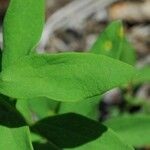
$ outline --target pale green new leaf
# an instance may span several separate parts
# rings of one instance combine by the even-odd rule
[[[14,63],[17,59],[30,53],[33,48],[35,48],[35,46],[39,40],[40,38],[43,27],[44,21],[44,0],[10,0],[10,2],[9,7],[5,16],[3,28],[4,28],[3,32],[4,36],[4,40],[3,69]]]
[[[32,144],[31,144],[29,128],[27,126],[15,128],[10,128],[3,126],[0,125],[0,149],[3,150],[33,150]]]
[[[139,146],[149,145],[150,143],[150,116],[146,115],[128,115],[126,116],[122,116],[109,120],[106,122],[105,123],[108,127],[112,128],[117,134],[121,136],[124,141],[129,144],[135,146]]]
[[[124,142],[115,132],[110,129],[109,129],[101,135],[97,140],[90,142],[89,143],[79,147],[71,149],[64,149],[67,150],[134,150],[133,148],[125,143]]]
[[[92,53],[101,54],[105,55],[118,59],[120,58],[121,51],[123,38],[124,38],[124,33],[121,21],[115,21],[113,22],[106,28],[104,32],[101,33],[92,47],[91,50]]]
[[[46,97],[56,100],[61,101],[77,101],[87,99],[92,97],[98,95],[102,94],[108,90],[115,87],[126,83],[132,80],[136,73],[135,69],[131,66],[122,62],[113,59],[108,57],[94,54],[68,53],[63,54],[43,55],[34,55],[26,57],[19,59],[17,63],[6,69],[2,72],[1,77],[0,91],[4,94],[11,96],[9,97],[19,98]]]
[[[122,42],[122,51],[120,55],[120,60],[127,63],[131,65],[135,65],[136,61],[136,53],[134,48],[130,42],[128,41],[126,37],[125,36]]]
[[[126,36],[125,37],[123,26],[121,21],[114,21],[104,30],[97,39],[95,43],[93,45],[90,51],[91,52],[96,54],[100,54],[109,56],[114,58],[117,59],[121,60],[129,64],[134,65],[135,63],[135,53],[134,49],[131,44],[127,41]]]

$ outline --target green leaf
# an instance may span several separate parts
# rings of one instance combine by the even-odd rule
[[[139,73],[137,75],[135,79],[134,79],[136,84],[146,83],[149,82],[150,84],[150,66],[146,66],[143,68],[138,70]]]
[[[124,34],[124,31],[123,26],[121,21],[114,21],[106,28],[104,32],[102,32],[93,45],[90,52],[98,54],[106,55],[114,58],[117,59],[121,60],[132,65],[135,63],[135,52],[133,48],[129,42],[127,40]]]
[[[0,149],[3,150],[33,150],[30,138],[29,128],[27,126],[16,128],[10,128],[3,126],[0,125]]]
[[[6,69],[1,73],[1,77],[0,92],[11,97],[18,98],[47,97],[54,100],[63,101],[77,101],[87,99],[92,97],[98,95],[102,94],[108,90],[121,85],[127,83],[132,80],[136,73],[136,71],[133,67],[129,65],[119,61],[105,56],[86,53],[67,53],[63,54],[41,55],[34,55],[18,59],[17,63]]]
[[[34,115],[33,113],[32,115],[32,112],[29,107],[28,99],[19,99],[18,101],[17,99],[16,107],[19,112],[23,115],[26,121],[27,123],[28,121],[28,125],[29,124],[33,123]]]
[[[110,129],[109,129],[101,135],[97,140],[90,142],[89,143],[79,147],[71,149],[64,149],[67,150],[135,150],[130,146],[129,146],[126,144],[124,142],[115,132]]]
[[[37,115],[38,118],[41,119],[48,116],[54,115],[56,113],[58,105],[59,105],[59,102],[57,102],[47,98],[36,98],[34,99],[29,99],[28,102],[30,110]]]
[[[109,56],[114,58],[119,59],[121,52],[121,47],[122,41],[124,37],[124,33],[121,21],[114,21],[116,22],[112,22],[105,30],[105,31],[100,34],[100,36],[99,36],[94,44],[91,49],[91,52],[98,54],[101,54]]]
[[[32,143],[34,150],[63,150],[61,149],[52,143],[49,142],[44,138],[39,135],[32,132],[31,133],[31,137]]]
[[[95,97],[81,101],[72,103],[68,102],[62,102],[60,105],[59,110],[59,114],[71,112],[75,113],[80,114],[89,118],[96,120],[98,120],[99,114],[98,109],[98,105],[100,100],[100,96],[97,96]]]
[[[59,103],[59,102],[54,101],[47,98],[36,98],[34,99],[19,99],[17,102],[16,107],[23,115],[29,123],[33,123],[38,120],[48,116],[54,115],[56,113]]]
[[[97,138],[107,130],[107,129],[105,126],[101,125],[97,122],[89,119],[77,114],[71,113],[67,113],[69,114],[66,114],[50,117],[41,120],[31,127],[31,130],[36,133],[37,133],[46,138],[47,138],[47,140],[55,145],[60,148],[70,148],[75,147],[88,142]]]
[[[2,69],[2,51],[0,47],[0,73]]]
[[[135,65],[136,61],[136,55],[135,50],[130,42],[129,43],[126,37],[125,37],[122,42],[122,51],[120,55],[120,60],[127,63],[131,65]]]
[[[45,139],[38,134],[31,132],[30,136],[31,134],[31,141],[34,142],[39,142],[43,143],[47,140]]]
[[[0,125],[2,125],[10,127],[18,127],[26,125],[26,123],[23,117],[16,109],[10,102],[9,104],[9,99],[1,95],[0,96]]]
[[[150,116],[144,115],[129,115],[125,116],[122,116],[109,120],[105,122],[106,125],[111,128],[120,135],[125,142],[131,145],[136,146],[143,146],[148,144],[149,146],[150,142]]]
[[[11,0],[9,6],[9,7],[5,16],[3,28],[4,28],[4,45],[3,64],[3,69],[14,63],[17,59],[23,56],[28,55],[35,46],[39,40],[40,38],[43,27],[44,21],[44,0]]]
[[[91,49],[91,52],[98,54],[104,54],[109,56],[109,55],[115,58],[118,55],[122,61],[126,62],[130,64],[134,64],[135,58],[134,50],[130,43],[128,43],[128,42],[124,36],[122,23],[120,21],[116,21],[112,23],[108,26],[108,27],[100,36],[95,43]],[[97,119],[98,117],[98,112],[96,111],[98,108],[98,104],[100,100],[100,96],[95,96],[97,97],[94,97],[89,100],[73,103],[61,103],[59,113],[73,112],[78,113],[84,115],[93,119]],[[102,53],[108,50],[104,49],[107,48],[108,48],[106,44],[105,46],[107,47],[104,47],[104,43],[108,43],[108,45],[110,40],[110,45],[111,47],[111,43],[116,46],[111,48],[113,49],[107,53]],[[123,53],[119,54],[120,50]],[[120,36],[116,36],[117,33]]]

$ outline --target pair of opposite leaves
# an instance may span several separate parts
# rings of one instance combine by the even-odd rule
[[[112,88],[123,84],[128,82],[132,80],[136,73],[135,69],[131,66],[127,64],[109,57],[102,55],[98,55],[90,53],[74,53],[52,54],[33,54],[32,51],[34,50],[35,46],[39,39],[41,34],[44,22],[44,0],[39,0],[38,3],[34,0],[33,1],[27,0],[26,1],[12,0],[7,11],[4,22],[4,42],[2,60],[2,71],[0,77],[0,92],[11,97],[18,98],[46,97],[56,100],[61,101],[74,101],[83,100],[103,93]],[[111,45],[106,43],[106,49],[113,45]],[[116,38],[114,38],[114,43],[117,43]],[[115,49],[119,48],[118,49],[120,52],[120,48],[116,46]],[[93,53],[97,53],[94,49],[93,47]],[[122,37],[121,32],[117,32],[121,35]],[[106,35],[111,37],[111,35]]]
[[[92,54],[81,54],[77,53],[48,55],[34,55],[30,54],[34,46],[38,40],[40,36],[43,24],[44,17],[43,13],[44,11],[44,7],[43,0],[36,1],[25,0],[27,1],[12,0],[5,19],[4,26],[4,42],[3,63],[1,76],[1,80],[0,91],[5,94],[17,98],[29,98],[34,97],[45,96],[51,98],[62,101],[74,101],[84,99],[98,95],[102,93],[115,86],[118,86],[131,80],[135,73],[135,70],[131,66],[115,60],[105,56]],[[109,42],[105,44],[106,51],[112,46]],[[104,142],[109,141],[108,138],[105,138]],[[113,134],[111,133],[108,137],[110,138]],[[36,16],[40,17],[35,20]],[[118,139],[116,144],[118,146]],[[93,52],[95,51],[93,47]],[[117,53],[117,57],[119,56]]]

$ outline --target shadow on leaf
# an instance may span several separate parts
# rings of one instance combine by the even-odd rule
[[[11,128],[20,127],[26,125],[26,123],[22,115],[16,110],[15,106],[15,102],[10,100],[9,99],[9,98],[2,95],[0,95],[0,125],[6,126]]]
[[[102,135],[106,130],[107,132],[107,127],[93,120],[87,118],[78,114],[70,113],[66,113],[68,114],[64,114],[51,117],[48,117],[42,120],[41,120],[32,126],[31,129],[34,132],[44,137],[51,143],[52,143],[60,148],[71,148],[76,147],[91,141],[96,139]]]
[[[62,149],[55,146],[47,142],[48,143],[44,143],[34,142],[32,144],[34,148],[34,150],[62,150]]]

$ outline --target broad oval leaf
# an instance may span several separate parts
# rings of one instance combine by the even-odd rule
[[[15,98],[19,98],[46,97],[56,100],[61,101],[77,101],[87,99],[92,97],[98,95],[102,94],[108,90],[126,83],[132,80],[136,73],[136,71],[133,67],[129,65],[114,59],[104,56],[94,54],[84,53],[67,53],[63,54],[43,55],[34,55],[28,56],[18,60],[18,62],[3,71],[1,74],[0,92]]]
[[[4,28],[3,32],[4,36],[4,43],[3,62],[3,70],[6,66],[7,67],[16,61],[17,59],[30,53],[33,48],[35,48],[35,46],[39,40],[40,38],[44,23],[44,13],[45,15],[44,8],[44,0],[10,0],[10,2],[9,7],[5,16],[3,28]]]
[[[64,149],[67,150],[134,150],[134,148],[132,148],[132,147],[125,143],[124,142],[113,130],[109,129],[101,135],[98,139],[91,142],[89,142],[89,143],[79,147],[71,149]]]
[[[134,64],[135,58],[134,50],[133,49],[131,45],[127,40],[124,35],[123,26],[121,22],[119,21],[114,21],[108,26],[104,32],[100,34],[100,35],[92,47],[90,51],[91,52],[97,54],[102,54],[107,55],[112,57],[117,58],[125,62],[130,64]],[[100,100],[100,96],[95,96],[97,97],[90,98],[90,100],[78,101],[80,102],[73,103],[65,102],[61,103],[59,109],[59,113],[73,112],[78,113],[91,118],[94,119],[98,119],[98,104]]]
[[[31,144],[29,128],[26,126],[21,127],[17,128],[10,128],[3,126],[0,125],[0,149],[3,150],[33,150],[32,144]]]
[[[150,116],[146,115],[128,115],[126,116],[122,116],[109,120],[105,122],[106,125],[111,128],[122,137],[123,140],[127,143],[134,146],[140,146],[149,145],[150,143]]]
[[[59,115],[51,117],[48,117],[35,123],[31,128],[32,131],[39,134],[44,137],[51,143],[52,143],[57,146],[55,147],[64,148],[70,148],[78,146],[86,143],[90,141],[94,140],[103,134],[107,129],[105,126],[101,125],[97,122],[93,120],[87,118],[77,114],[72,113],[68,113],[68,114]]]

